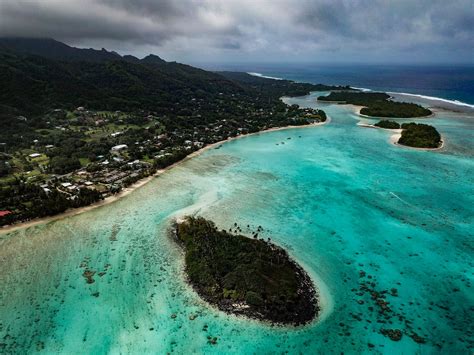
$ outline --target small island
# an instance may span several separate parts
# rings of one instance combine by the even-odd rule
[[[425,124],[418,124],[414,122],[406,123],[401,124],[397,122],[389,120],[382,120],[372,125],[362,124],[363,127],[379,128],[391,130],[402,133],[392,136],[392,143],[406,146],[414,148],[429,149],[437,149],[442,147],[443,142],[441,136],[435,127]]]
[[[398,141],[398,145],[399,144],[411,147],[420,148],[426,148],[433,149],[440,148],[442,144],[441,136],[435,127],[429,125],[423,124],[418,124],[413,122],[411,123],[405,123],[401,125],[402,131],[401,135]]]
[[[397,122],[389,120],[382,120],[374,124],[374,126],[385,129],[400,129],[401,125]]]
[[[231,234],[225,231],[219,231],[213,222],[200,217],[187,217],[175,225],[175,236],[185,253],[185,268],[189,282],[203,299],[225,312],[286,325],[301,325],[309,322],[315,318],[319,311],[315,288],[309,276],[296,262],[292,260],[284,249],[261,239],[255,233],[254,238]]]
[[[390,96],[385,93],[372,93],[352,91],[332,91],[328,96],[319,96],[317,100],[324,102],[330,102],[344,104],[351,104],[361,106],[365,106],[360,110],[360,114],[373,117],[400,117],[404,118],[423,117],[431,115],[431,111],[417,104],[402,102],[397,102],[390,100]]]

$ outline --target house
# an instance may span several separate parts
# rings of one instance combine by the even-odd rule
[[[41,154],[39,153],[33,153],[28,156],[31,158],[36,158],[41,156]]]
[[[117,145],[111,148],[111,152],[117,152],[128,149],[128,146],[125,144],[119,144],[121,145]]]
[[[104,176],[104,177],[102,181],[107,184],[111,184],[128,176],[130,174],[127,172],[120,172],[114,171]]]
[[[12,213],[11,211],[7,210],[1,210],[0,213],[0,217],[3,217],[8,215]]]
[[[66,183],[61,183],[62,186],[67,188],[71,186],[72,186],[72,184],[68,182],[64,182]]]
[[[112,137],[116,137],[124,133],[120,131],[117,132],[115,132],[111,134]]]

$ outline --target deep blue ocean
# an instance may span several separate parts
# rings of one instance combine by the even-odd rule
[[[451,100],[455,100],[474,105],[474,64],[470,66],[429,65],[425,66],[387,65],[302,65],[234,64],[236,65],[206,65],[205,69],[219,70],[244,71],[277,78],[282,78],[304,82],[340,85],[347,85],[375,90],[417,94]]]

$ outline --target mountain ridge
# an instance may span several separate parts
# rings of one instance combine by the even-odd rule
[[[129,55],[123,56],[106,50],[84,49],[74,48],[53,39],[15,38],[0,38],[0,78],[2,82],[0,89],[0,115],[10,114],[17,115],[40,115],[53,108],[71,109],[80,106],[85,106],[96,109],[132,111],[145,110],[166,114],[176,114],[183,107],[190,107],[189,100],[202,100],[208,104],[224,99],[231,100],[237,96],[248,102],[258,102],[259,96],[268,103],[284,95],[304,95],[314,90],[338,88],[334,87],[291,82],[286,80],[276,80],[257,78],[244,73],[213,72],[175,62],[168,62],[156,55],[151,54],[142,59]]]

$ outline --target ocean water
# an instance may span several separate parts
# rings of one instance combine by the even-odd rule
[[[218,149],[211,149],[165,173],[115,203],[78,215],[0,235],[0,352],[5,353],[178,353],[252,354],[297,353],[472,354],[474,342],[473,244],[474,222],[474,163],[473,114],[440,110],[432,118],[417,120],[436,125],[446,141],[445,149],[438,151],[420,151],[391,145],[390,131],[362,128],[350,105],[317,104],[315,94],[285,101],[303,106],[324,108],[332,121],[322,126],[262,133],[225,143]],[[236,222],[249,234],[260,225],[266,230],[261,235],[284,247],[310,274],[319,290],[322,312],[318,320],[301,328],[279,327],[222,313],[209,306],[186,284],[181,251],[167,235],[172,219],[185,214],[198,214],[214,220],[219,227],[228,229]],[[381,334],[380,329],[401,329],[405,333],[400,341],[393,341]],[[391,311],[380,313],[381,307],[371,295],[385,292],[385,298]],[[413,332],[427,340],[425,344],[416,343],[407,335]],[[95,272],[90,285],[83,274],[86,269]],[[208,336],[217,337],[217,345],[209,344]]]
[[[474,109],[474,65],[362,65],[298,64],[273,65],[265,64],[240,64],[228,65],[206,65],[206,69],[217,70],[233,70],[250,72],[275,78],[281,78],[304,82],[329,84],[334,85],[347,85],[381,91],[415,94],[456,101],[467,104]]]

